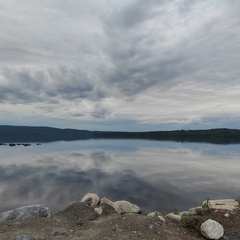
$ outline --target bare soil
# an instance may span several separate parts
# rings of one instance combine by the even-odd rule
[[[202,240],[206,239],[200,233],[199,228],[202,222],[210,218],[219,222],[224,228],[224,235],[222,240],[240,240],[240,213],[235,211],[231,212],[226,210],[210,211],[198,216],[186,217],[180,222],[175,221],[167,218],[165,222],[160,222],[157,217],[151,217],[138,214],[125,214],[121,215],[117,214],[111,206],[104,204],[102,205],[103,211],[102,215],[98,215],[93,208],[88,206],[84,203],[77,202],[70,205],[65,210],[61,211],[49,218],[36,218],[0,223],[0,240],[7,240],[11,237],[21,235],[31,235],[37,240],[63,240],[67,239],[78,240],[82,239],[91,240],[106,240],[115,239],[124,240],[137,239],[155,240],[159,239],[164,240]],[[229,217],[224,216],[225,213],[229,213]]]

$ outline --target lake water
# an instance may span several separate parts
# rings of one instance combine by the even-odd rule
[[[61,142],[44,143],[40,145],[33,144],[29,147],[19,146],[12,147],[6,146],[0,146],[0,212],[6,211],[21,206],[40,203],[50,208],[53,213],[63,209],[73,202],[79,201],[88,192],[96,192],[101,197],[106,197],[112,200],[127,200],[140,206],[145,214],[153,210],[167,213],[176,210],[186,210],[192,207],[200,205],[205,199],[237,198],[240,194],[240,145],[216,145],[208,144],[137,140],[82,140],[84,141]]]

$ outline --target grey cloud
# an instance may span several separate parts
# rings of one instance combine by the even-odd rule
[[[0,37],[0,101],[12,105],[19,103],[32,105],[42,103],[38,108],[46,113],[51,111],[61,103],[77,105],[86,100],[92,103],[87,114],[82,111],[74,110],[69,114],[73,117],[83,118],[86,114],[93,119],[103,119],[107,116],[114,115],[113,109],[101,100],[110,98],[116,101],[133,101],[141,94],[156,88],[160,94],[187,81],[200,82],[204,81],[213,86],[226,81],[232,82],[236,80],[240,74],[238,65],[239,61],[240,41],[238,36],[240,31],[239,16],[236,10],[240,8],[237,1],[194,1],[139,0],[118,2],[112,1],[75,1],[55,0],[48,2],[40,2],[25,0],[20,2],[16,1],[9,1],[0,8],[0,27],[2,33]]]
[[[175,44],[170,47],[165,47],[167,42],[161,34],[159,39],[157,32],[153,33],[159,29],[153,26],[151,35],[147,35],[144,31],[143,21],[138,21],[139,26],[134,28],[129,28],[131,25],[131,20],[122,18],[130,23],[123,25],[113,21],[110,25],[106,25],[106,33],[111,41],[108,52],[115,67],[115,70],[109,78],[109,82],[114,84],[121,91],[123,95],[136,95],[154,86],[160,88],[170,87],[182,82],[190,78],[197,81],[200,75],[201,80],[206,80],[213,73],[223,73],[223,71],[231,71],[238,73],[239,71],[237,66],[238,58],[236,54],[239,50],[239,38],[235,37],[240,30],[239,24],[234,21],[235,16],[228,16],[216,15],[214,18],[207,20],[201,24],[201,28],[197,29],[189,29],[189,31],[195,31],[191,35],[184,37]],[[149,11],[149,8],[143,6],[139,0],[136,4],[122,10],[122,16],[128,15],[132,17],[137,21],[139,19],[133,17],[132,11],[138,11],[143,18],[149,18],[138,9]],[[187,2],[183,2],[177,6],[180,14],[179,18],[183,17],[184,11],[190,11],[185,8],[193,9],[197,1],[188,6]],[[173,38],[179,38],[177,31],[175,34],[174,29],[169,28],[168,31],[172,31]],[[210,81],[218,82],[224,80],[220,78],[216,79],[210,77]],[[168,24],[169,19],[159,23],[160,25]],[[231,58],[227,59],[226,52],[232,53]],[[155,16],[151,16],[152,21]],[[154,1],[154,4],[160,4]],[[151,41],[152,45],[147,43]],[[157,25],[157,18],[155,22]]]
[[[78,69],[70,69],[66,67],[61,67],[57,69],[49,69],[48,72],[50,78],[54,81],[55,85],[52,86],[55,87],[55,94],[67,99],[85,98],[89,97],[90,99],[92,94],[93,96],[94,89],[95,87],[94,80],[88,78],[88,76]],[[95,95],[97,93],[94,93],[94,97]],[[51,91],[48,93],[51,94]]]
[[[0,44],[1,55],[0,60],[2,66],[17,65],[36,65],[50,66],[67,62],[73,64],[82,61],[84,50],[86,47],[96,54],[102,43],[100,31],[98,27],[100,20],[93,15],[101,13],[99,5],[91,1],[84,2],[68,1],[35,2],[25,0],[21,2],[15,1],[8,1],[5,11],[0,16],[0,27],[1,29]],[[96,42],[94,37],[99,38]]]
[[[146,20],[154,16],[154,8],[159,7],[157,6],[162,6],[163,3],[166,3],[166,0],[150,0],[146,2],[147,1],[141,0],[137,0],[130,4],[126,6],[126,7],[121,13],[120,18],[121,22],[123,23],[125,27],[132,27],[136,25],[140,24]]]
[[[98,108],[100,107],[96,108],[95,109],[92,113],[91,116],[95,119],[100,119],[107,118],[107,115],[108,117],[111,113],[111,109],[106,108],[102,107]]]
[[[165,49],[158,49],[159,41],[163,41],[163,39],[151,36],[144,32],[144,27],[141,25],[143,21],[138,21],[139,25],[136,32],[135,29],[129,28],[129,23],[122,25],[115,21],[111,21],[110,25],[106,24],[106,33],[110,41],[108,52],[115,69],[109,77],[109,83],[114,84],[121,93],[128,96],[137,94],[159,83],[164,83],[173,79],[178,73],[178,69],[173,64],[181,62],[181,57],[172,52],[167,53]],[[148,12],[149,9],[141,2],[137,2],[136,4],[123,10],[122,15],[122,21],[129,21],[125,17],[126,14],[132,17],[137,21],[137,16],[135,19],[131,11],[139,11],[140,16],[144,16],[138,8],[140,8],[144,11]],[[155,4],[158,4],[154,1]]]
[[[98,75],[100,82],[90,79],[88,75],[83,71],[84,67],[63,68],[57,68],[45,69],[40,75],[41,80],[45,78],[42,82],[42,86],[36,86],[46,95],[43,97],[61,97],[65,99],[89,98],[97,101],[107,96],[107,87],[113,89],[118,96],[134,96],[154,86],[162,87],[167,86],[172,86],[176,84],[176,78],[182,77],[183,78],[188,74],[195,74],[196,70],[205,67],[205,71],[211,67],[213,54],[202,55],[208,51],[217,52],[216,61],[220,53],[217,45],[222,43],[221,39],[214,40],[216,32],[206,34],[210,24],[218,28],[218,22],[216,21],[204,26],[200,31],[169,49],[165,49],[166,40],[164,36],[155,32],[159,29],[153,26],[151,32],[145,32],[144,21],[148,19],[157,21],[161,19],[160,25],[168,24],[170,20],[171,16],[167,16],[164,10],[170,4],[165,1],[159,1],[153,0],[147,2],[140,0],[131,3],[109,16],[104,17],[105,32],[106,34],[108,45],[104,50],[106,55],[110,57],[111,63],[114,67],[110,75],[108,71],[103,70],[107,66],[102,66],[102,70],[91,67],[90,72]],[[53,9],[54,4],[58,7],[54,14],[60,10],[70,14],[74,10],[81,12],[85,11],[91,14],[96,11],[96,6],[91,2],[87,4],[71,2],[67,5],[65,1],[53,2],[49,9]],[[192,2],[184,1],[177,4],[180,15],[187,11],[190,13],[197,1]],[[81,42],[80,52],[86,52],[86,47],[91,50],[91,44],[95,42],[93,38],[88,42]],[[228,50],[231,44],[225,41],[224,45]],[[161,12],[155,13],[155,7],[160,7]],[[32,76],[34,82],[39,81],[37,76]],[[74,24],[80,16],[74,16]],[[45,83],[47,78],[53,85]],[[30,58],[34,58],[32,53],[31,55],[25,54]],[[34,90],[33,83],[28,86]],[[92,49],[91,54],[97,54]],[[19,98],[24,95],[19,93]],[[17,79],[23,79],[20,75]],[[6,95],[8,90],[4,89]],[[234,35],[234,28],[231,32]],[[219,35],[222,39],[225,36]],[[98,13],[103,14],[102,10]],[[162,13],[163,17],[159,19]],[[218,60],[216,64],[220,64]]]
[[[82,16],[86,16],[90,15],[92,17],[93,14],[100,14],[104,5],[104,1],[102,1],[103,3],[102,5],[100,1],[91,0],[85,1],[79,1],[71,0],[67,1],[63,0],[55,0],[54,2],[54,6],[69,17],[72,17],[70,18],[76,17],[81,19]]]
[[[98,87],[99,83],[85,74],[79,69],[73,69],[66,67],[62,66],[54,69],[53,68],[46,70],[33,70],[24,68],[19,71],[9,68],[5,68],[2,72],[2,77],[4,78],[4,82],[0,87],[1,96],[0,94],[1,101],[8,101],[12,103],[32,103],[40,101],[51,101],[51,98],[60,98],[68,100],[78,99],[78,98],[82,99],[99,100],[107,96],[107,88],[104,93],[103,88]]]

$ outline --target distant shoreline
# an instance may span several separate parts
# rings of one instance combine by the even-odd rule
[[[4,125],[0,125],[0,143],[37,143],[42,142],[65,141],[85,140],[92,139],[141,139],[150,140],[165,141],[188,142],[196,142],[218,144],[229,144],[240,143],[240,130],[236,129],[230,129],[224,128],[201,130],[184,130],[162,131],[134,132],[106,131],[93,131],[73,129],[64,129],[49,127],[14,126]]]

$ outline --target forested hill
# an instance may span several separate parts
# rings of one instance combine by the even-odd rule
[[[59,141],[63,140],[67,141],[84,139],[88,139],[92,137],[93,134],[94,133],[86,130],[66,129],[62,129],[49,127],[42,127],[20,126],[10,126],[0,125],[0,142],[44,142]]]
[[[201,142],[221,144],[240,143],[240,130],[230,129],[220,129],[198,130],[187,130],[165,131],[137,132],[118,132],[92,131],[72,129],[63,129],[48,127],[40,127],[18,126],[10,126],[0,125],[0,142],[4,143],[17,142],[39,142],[62,141],[60,140],[69,141],[75,140],[96,139],[141,139],[158,140],[169,141],[192,142]]]
[[[231,129],[227,129],[220,129],[198,130],[184,130],[166,131],[162,131],[140,132],[98,132],[94,134],[95,137],[100,138],[120,138],[124,139],[128,138],[139,139],[160,140],[167,141],[190,142],[203,142],[210,143],[221,144],[240,143],[240,130]]]

